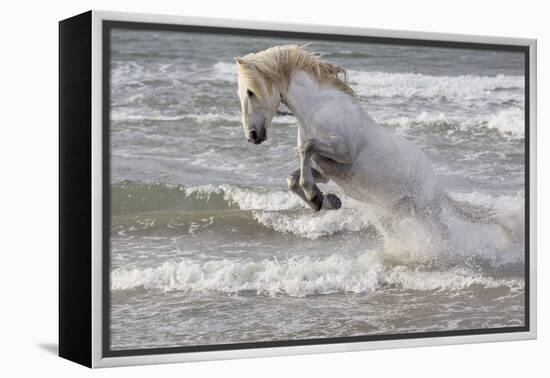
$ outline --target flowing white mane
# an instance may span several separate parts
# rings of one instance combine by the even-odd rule
[[[344,68],[321,60],[319,56],[311,52],[306,51],[302,46],[294,45],[285,45],[281,46],[277,46],[255,53],[249,54],[242,58],[238,58],[239,68],[239,75],[247,81],[247,87],[261,97],[261,89],[262,87],[258,81],[259,77],[253,68],[257,69],[269,89],[276,87],[284,94],[287,90],[292,74],[296,70],[302,70],[310,73],[314,75],[320,83],[328,83],[353,97],[356,97],[354,90],[348,85],[346,72]]]

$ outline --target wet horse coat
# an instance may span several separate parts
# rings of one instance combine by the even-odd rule
[[[417,146],[401,137],[391,133],[376,123],[366,112],[345,80],[345,71],[340,67],[321,61],[317,56],[307,52],[300,47],[291,45],[275,47],[237,60],[239,68],[239,95],[241,102],[245,135],[251,142],[258,144],[267,138],[267,130],[280,103],[285,104],[292,112],[299,122],[297,143],[300,156],[300,167],[288,177],[289,188],[307,202],[315,210],[340,208],[340,199],[333,194],[323,194],[316,183],[332,180],[349,196],[364,202],[376,202],[386,206],[407,205],[423,215],[439,215],[442,195],[429,160]]]

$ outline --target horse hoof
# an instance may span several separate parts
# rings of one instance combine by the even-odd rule
[[[339,197],[334,194],[330,193],[329,193],[324,196],[324,202],[323,200],[322,208],[326,210],[336,210],[340,208],[341,208],[342,204],[341,199],[340,201]]]
[[[317,191],[317,192],[313,198],[309,202],[310,207],[315,211],[317,212],[320,211],[323,205],[323,197],[324,197],[321,191]]]

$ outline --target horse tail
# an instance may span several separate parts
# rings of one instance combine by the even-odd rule
[[[445,204],[446,204],[462,219],[474,223],[486,224],[493,223],[495,219],[496,212],[492,209],[485,207],[468,203],[468,202],[456,200],[452,198],[447,194],[443,194],[442,198]]]

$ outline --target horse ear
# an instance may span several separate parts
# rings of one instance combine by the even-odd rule
[[[235,61],[239,66],[248,68],[250,69],[255,68],[255,66],[254,64],[249,62],[242,58],[237,57],[236,59],[235,57]]]
[[[235,62],[239,65],[245,66],[249,64],[243,60],[245,59],[239,57],[235,57]]]

